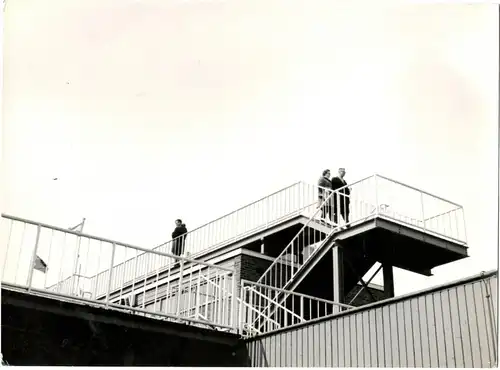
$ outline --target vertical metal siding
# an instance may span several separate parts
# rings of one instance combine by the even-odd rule
[[[446,287],[437,291],[432,291],[387,304],[353,312],[347,315],[250,340],[247,344],[248,353],[251,366],[258,367],[494,367],[497,360],[497,328],[496,324],[498,316],[497,297],[498,282],[496,274],[482,279],[476,278],[458,285]]]

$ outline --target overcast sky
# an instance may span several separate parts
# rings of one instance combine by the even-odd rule
[[[428,278],[398,271],[395,276],[397,294],[457,279],[497,267],[497,198],[498,6],[464,4],[385,6],[335,1],[285,1],[51,0],[8,0],[5,29],[2,156],[4,166],[2,212],[67,227],[86,217],[85,232],[148,247],[170,239],[174,219],[180,217],[193,228],[301,179],[314,184],[324,168],[346,167],[349,182],[378,172],[464,205],[471,258],[433,270],[436,276]]]

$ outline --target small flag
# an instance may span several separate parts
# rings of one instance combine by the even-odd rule
[[[72,231],[76,231],[78,229],[79,229],[78,232],[82,233],[81,232],[83,231],[83,227],[86,219],[84,217],[82,221],[82,222],[77,225],[73,227],[67,228]]]
[[[47,264],[38,256],[37,255],[35,261],[33,269],[43,272],[41,273],[46,273],[47,269]]]

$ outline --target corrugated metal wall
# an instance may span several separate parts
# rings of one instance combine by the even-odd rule
[[[296,328],[248,340],[247,347],[250,366],[278,367],[280,366],[325,367],[494,367],[497,361],[497,273],[494,272],[459,283],[400,299],[396,298],[388,302],[377,303],[353,312]]]

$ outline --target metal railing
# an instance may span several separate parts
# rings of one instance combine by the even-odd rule
[[[152,312],[156,314],[182,316],[192,319],[214,320],[209,312],[213,303],[201,303],[205,296],[218,302],[220,308],[231,300],[217,296],[229,290],[221,287],[210,292],[192,288],[193,284],[208,287],[219,284],[234,284],[234,271],[189,258],[175,256],[169,253],[168,242],[155,250],[149,250],[114,241],[3,214],[0,224],[0,242],[2,247],[2,282],[60,295],[90,300],[107,305],[132,308],[136,312]],[[186,248],[195,254],[229,243],[298,215],[305,215],[309,220],[259,280],[260,284],[283,288],[296,275],[303,264],[316,253],[329,234],[342,227],[355,224],[373,217],[386,218],[462,244],[467,245],[463,208],[457,204],[378,174],[348,185],[351,191],[349,196],[341,194],[341,189],[334,192],[323,189],[329,200],[318,202],[318,186],[297,183],[195,230],[187,235]],[[349,210],[349,221],[344,220],[345,210]],[[216,321],[217,326],[230,324],[225,322]],[[210,283],[203,282],[208,276]],[[336,212],[338,219],[331,217]],[[148,286],[156,286],[152,291]]]
[[[463,216],[463,207],[420,190],[378,175],[374,175],[334,191],[324,200],[306,223],[259,279],[258,283],[273,287],[286,289],[288,285],[295,277],[307,261],[314,256],[329,239],[331,235],[346,227],[380,216],[388,218],[394,221],[451,239],[456,242],[466,244],[465,227]],[[276,289],[274,297],[266,297],[262,302],[261,315],[272,316],[277,306],[288,299],[287,294]],[[312,226],[327,213],[333,216],[330,223],[331,227],[328,232],[320,232]],[[343,189],[350,187],[350,195],[343,194]],[[257,319],[251,326],[258,329]]]
[[[1,276],[2,285],[23,288],[29,292],[85,301],[95,305],[120,309],[155,318],[189,322],[194,324],[207,325],[221,329],[235,331],[237,326],[231,305],[231,297],[236,295],[236,282],[234,270],[192,259],[174,256],[170,254],[146,249],[37,222],[6,215],[0,218]],[[133,272],[127,271],[120,262],[131,258]]]
[[[378,216],[389,218],[400,223],[415,227],[429,233],[442,237],[447,238],[457,243],[467,245],[467,240],[464,211],[462,206],[458,204],[429,193],[420,189],[413,187],[380,175],[373,175],[376,183],[377,202],[373,204],[378,206]],[[385,208],[380,206],[385,204]]]
[[[310,259],[329,236],[342,228],[367,219],[376,215],[376,210],[373,206],[374,191],[373,191],[374,177],[369,177],[329,193],[309,219],[258,280],[260,284],[283,288],[291,281],[305,263]],[[320,232],[313,226],[318,223],[331,226],[326,232]],[[352,193],[348,196],[342,193],[348,186]],[[326,222],[323,216],[327,215]],[[290,264],[290,260],[296,262]]]
[[[241,301],[245,303],[239,311],[240,332],[246,337],[266,333],[330,315],[335,313],[342,309],[350,309],[354,307],[307,295],[257,283],[245,280],[241,280]],[[270,303],[273,308],[269,314],[264,314],[262,308]],[[279,302],[272,301],[274,296],[283,295],[287,297]]]
[[[457,204],[415,188],[379,175],[373,175],[330,193],[329,198],[324,200],[310,217],[306,223],[259,279],[258,283],[279,287],[285,287],[288,281],[294,277],[302,265],[311,257],[328,235],[341,228],[365,221],[370,218],[377,217],[384,217],[415,228],[447,238],[464,245],[467,243],[463,207]],[[331,207],[331,215],[337,214],[337,218],[325,223],[321,218],[324,206]],[[320,221],[325,225],[329,224],[332,228],[329,233],[317,231],[313,226]],[[342,194],[343,188],[350,187],[350,195]],[[290,265],[289,261],[295,261]]]
[[[328,226],[336,226],[322,220],[322,212],[318,200],[318,186],[298,182],[192,231],[185,235],[185,251],[192,259],[197,255],[222,247],[257,232],[302,214],[309,219],[308,223],[276,261],[275,265],[281,266],[284,274],[294,274],[299,265],[283,265],[284,260],[302,262],[301,259],[310,257],[327,235],[311,231],[309,226],[319,221]],[[375,175],[348,185],[352,193],[347,197],[338,191],[329,204],[332,210],[338,216],[337,223],[341,226],[362,221],[370,217],[381,216],[442,236],[465,243],[465,229],[462,207],[438,197],[379,175]],[[116,268],[126,270],[125,280],[132,280],[135,275],[136,258],[140,260],[139,266],[147,266],[144,256],[134,256],[134,258],[121,258],[122,265],[117,264]],[[174,241],[172,240],[153,249],[156,251],[169,254]],[[349,213],[349,221],[347,224],[342,216],[341,203]],[[108,272],[102,271],[99,276],[90,279],[102,281]],[[154,272],[157,266],[153,266],[149,271],[140,271],[136,273],[143,274]],[[261,283],[272,285],[270,281],[260,280]],[[332,191],[321,189],[328,195]]]
[[[307,184],[303,182],[298,182],[256,201],[193,230],[185,234],[185,253],[194,256],[236,241],[260,230],[265,229],[301,214],[311,212],[313,206],[317,205],[318,193],[318,186]],[[167,253],[172,250],[174,239],[153,248]]]
[[[185,254],[192,258],[203,253],[220,248],[252,234],[278,224],[299,215],[309,216],[317,209],[318,186],[298,182],[209,223],[191,231],[184,236],[184,248]],[[131,259],[121,259],[122,266],[116,266],[130,273],[129,279],[133,279],[134,267],[135,262]],[[172,240],[153,249],[155,251],[170,254],[175,240]],[[99,276],[90,279],[102,280],[107,271],[102,271]],[[137,258],[145,258],[140,256]]]

